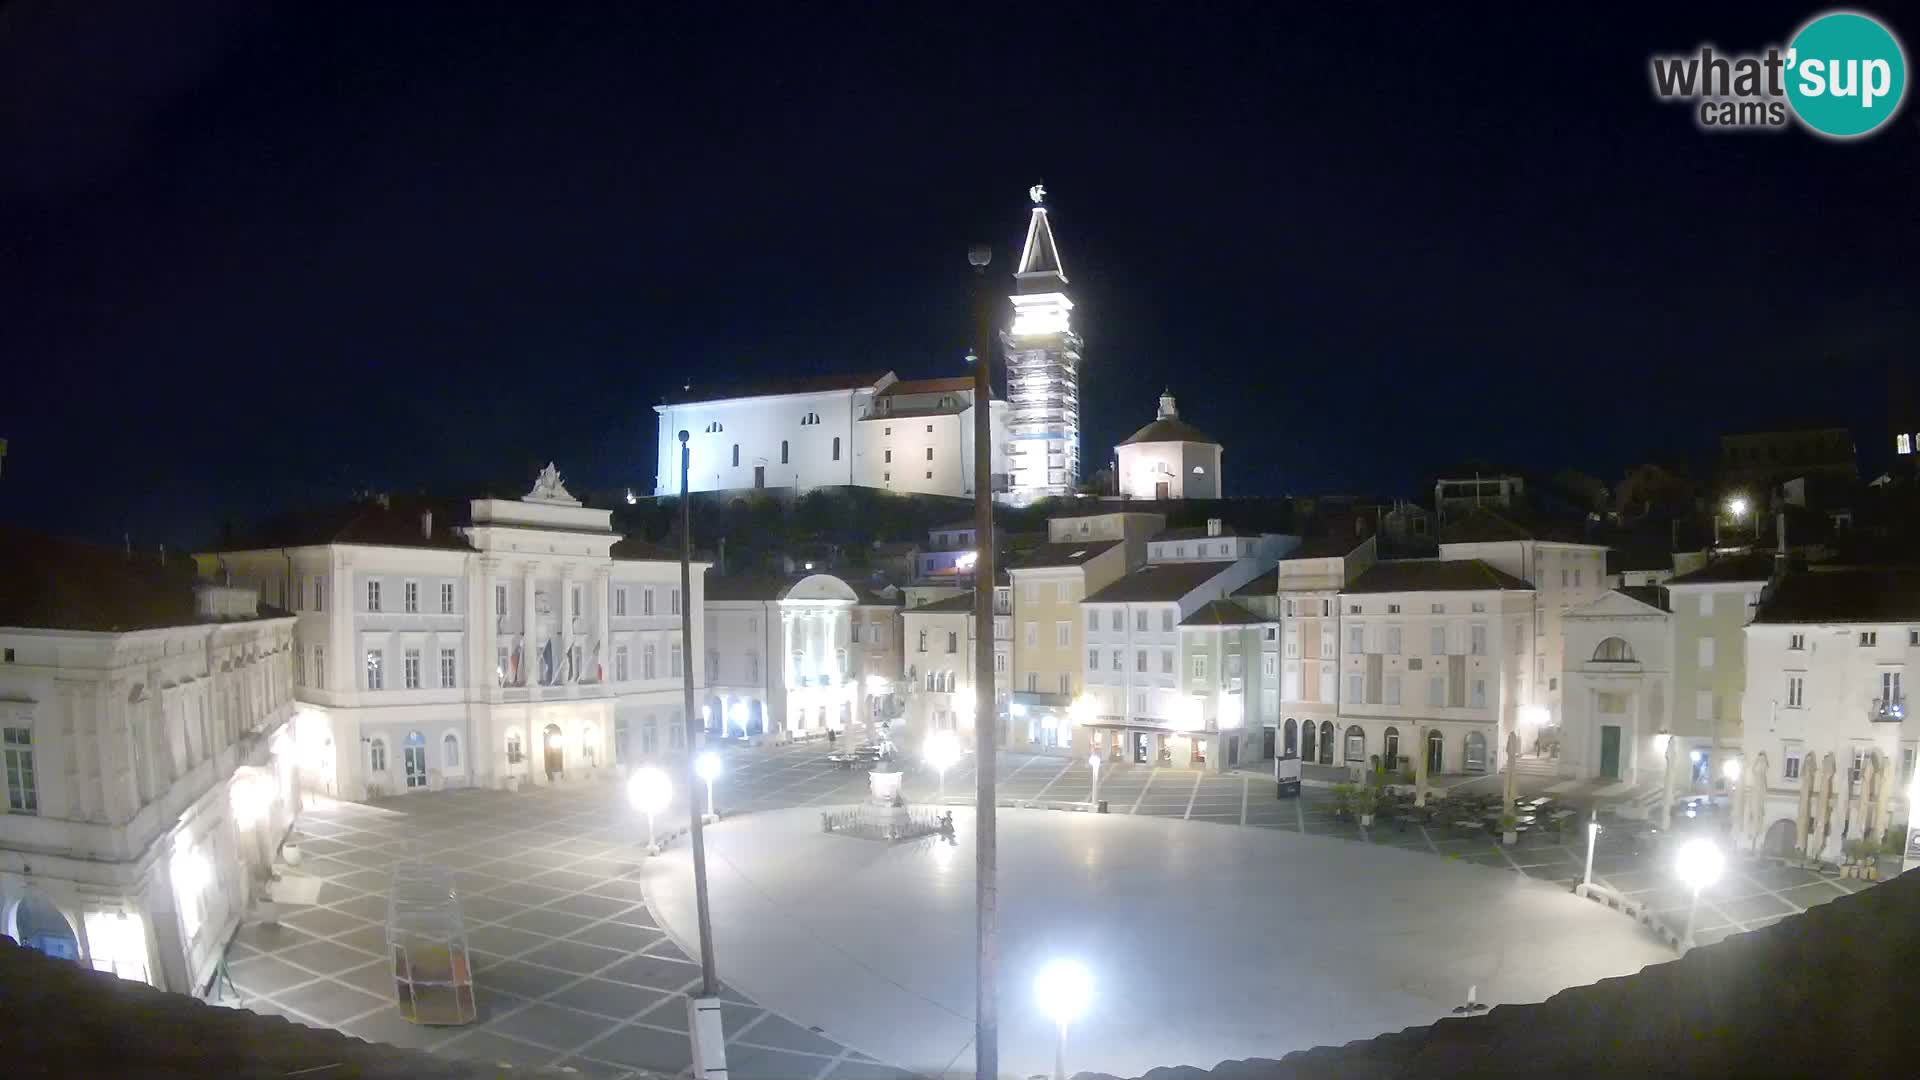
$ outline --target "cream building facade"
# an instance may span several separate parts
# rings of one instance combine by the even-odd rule
[[[1320,537],[1309,540],[1280,560],[1270,578],[1255,583],[1258,590],[1269,593],[1279,619],[1278,663],[1280,672],[1276,709],[1261,722],[1274,725],[1276,754],[1318,762],[1322,726],[1332,732],[1339,717],[1341,591],[1375,564],[1375,541]],[[1253,602],[1243,594],[1235,594],[1244,604]]]
[[[629,763],[684,754],[687,744],[682,672],[692,664],[697,700],[704,697],[702,619],[693,619],[694,642],[681,640],[681,604],[700,610],[705,564],[696,564],[691,600],[681,595],[677,554],[622,538],[611,530],[610,511],[585,507],[570,495],[551,464],[523,500],[472,499],[461,525],[445,521],[455,510],[377,502],[360,505],[345,521],[296,525],[278,543],[205,555],[221,571],[286,601],[297,617],[294,674],[307,787],[350,800],[446,787],[541,785],[608,774]]]
[[[1767,554],[1742,554],[1711,561],[1664,583],[1672,630],[1671,656],[1673,701],[1672,731],[1681,739],[1682,761],[1679,783],[1681,792],[1725,791],[1724,762],[1739,759],[1743,747],[1747,652],[1744,630],[1753,617],[1776,564]]]
[[[293,619],[259,605],[256,591],[235,586],[194,584],[193,571],[112,549],[3,532],[0,545],[10,583],[0,604],[0,781],[8,812],[0,818],[0,931],[43,952],[164,989],[193,995],[206,990],[225,947],[299,810],[291,657],[294,651]]]

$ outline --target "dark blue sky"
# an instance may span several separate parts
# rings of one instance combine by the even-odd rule
[[[1803,421],[1852,424],[1869,465],[1884,457],[1888,368],[1915,356],[1917,108],[1854,145],[1786,133],[1708,136],[1648,91],[1648,53],[1780,43],[1817,7],[1763,4],[1414,10],[1408,5],[1271,6],[767,7],[692,12],[653,5],[77,5],[27,1],[0,12],[0,434],[12,441],[0,485],[5,519],[143,540],[195,540],[223,519],[367,488],[463,490],[554,460],[582,483],[647,487],[654,476],[652,402],[675,382],[891,366],[904,376],[958,373],[967,335],[966,246],[985,237],[1009,271],[1033,180],[1045,177],[1086,343],[1084,460],[1099,465],[1171,385],[1187,417],[1226,443],[1230,492],[1417,491],[1435,467],[1472,457],[1614,477],[1635,460],[1703,456],[1718,431]]]

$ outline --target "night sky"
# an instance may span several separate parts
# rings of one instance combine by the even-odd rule
[[[373,489],[463,494],[553,460],[585,487],[652,486],[655,400],[678,383],[889,367],[908,377],[961,373],[969,323],[965,250],[985,238],[1010,274],[1033,182],[1044,178],[1086,345],[1083,460],[1097,468],[1171,386],[1186,418],[1225,442],[1229,493],[1419,492],[1437,468],[1470,458],[1547,471],[1571,465],[1610,480],[1635,461],[1702,459],[1719,431],[1807,422],[1852,425],[1867,468],[1885,464],[1887,374],[1919,345],[1915,105],[1873,138],[1841,145],[1799,131],[1709,136],[1648,90],[1648,53],[1783,43],[1814,5],[1522,5],[1470,18],[1450,5],[1161,5],[1134,15],[1117,6],[886,5],[676,10],[650,4],[28,3],[0,8],[0,436],[11,440],[0,485],[5,520],[145,544],[204,542],[222,521]]]

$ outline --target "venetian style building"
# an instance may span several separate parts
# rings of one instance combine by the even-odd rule
[[[202,556],[209,568],[260,590],[292,610],[296,621],[293,673],[306,785],[349,800],[451,787],[539,785],[588,777],[643,759],[684,753],[687,745],[682,672],[691,663],[698,697],[704,696],[703,619],[694,618],[691,644],[681,641],[682,604],[701,610],[705,563],[695,565],[691,598],[681,596],[678,555],[613,533],[610,511],[587,507],[569,494],[551,464],[523,499],[476,499],[464,506],[375,500],[337,514],[301,515],[263,531],[262,541]]]
[[[703,699],[702,720],[708,731],[726,737],[803,736],[850,730],[856,722],[867,726],[898,716],[904,696],[898,594],[874,594],[827,573],[790,578],[711,575],[706,581],[705,621],[713,678]]]
[[[1260,723],[1273,725],[1275,756],[1300,756],[1303,760],[1318,761],[1323,727],[1331,734],[1340,715],[1339,690],[1340,593],[1374,565],[1376,546],[1372,536],[1358,541],[1345,537],[1314,537],[1281,558],[1273,572],[1236,591],[1233,597],[1245,605],[1276,605],[1281,633],[1278,645],[1280,672],[1276,709],[1263,716]]]
[[[1080,413],[1079,374],[1083,341],[1072,325],[1073,303],[1067,292],[1068,279],[1053,234],[1043,186],[1037,184],[1028,191],[1033,203],[1021,257],[1016,269],[1012,323],[1003,336],[1009,413],[1006,430],[1011,441],[1009,464],[1011,498],[1018,504],[1073,493],[1080,477]]]
[[[300,808],[295,772],[300,754],[293,734],[295,618],[261,604],[254,588],[197,580],[190,563],[0,529],[0,755],[7,814],[0,816],[0,931],[31,948],[156,987],[189,994],[205,990],[225,947]]]
[[[1161,394],[1156,420],[1135,432],[1115,448],[1119,494],[1138,499],[1216,499],[1224,497],[1221,469],[1222,445],[1180,418],[1171,391]]]

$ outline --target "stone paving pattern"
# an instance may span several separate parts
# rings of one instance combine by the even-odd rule
[[[229,948],[229,972],[247,1008],[377,1041],[519,1067],[570,1066],[589,1076],[676,1075],[690,1070],[685,996],[700,985],[700,969],[657,927],[636,879],[647,830],[616,784],[603,782],[505,792],[460,790],[309,808],[298,825],[307,872],[325,880],[316,906],[287,910],[278,928],[245,925]],[[1265,772],[1207,773],[1121,764],[1103,767],[1099,792],[1111,811],[1387,844],[1571,885],[1582,873],[1582,840],[1530,833],[1509,849],[1487,835],[1412,824],[1366,829],[1335,819],[1330,791],[1308,787],[1299,798],[1279,800]],[[415,854],[454,868],[474,962],[480,1020],[460,1028],[415,1026],[397,1015],[385,948],[386,892],[393,863]],[[731,990],[723,992],[730,1072],[739,1080],[897,1080],[904,1075],[767,1011]],[[715,798],[724,813],[851,803],[865,794],[865,773],[834,767],[818,743],[770,749],[729,749]],[[1724,879],[1703,893],[1695,937],[1703,944],[1759,927],[1869,885],[1788,868],[1735,860]],[[1595,858],[1595,880],[1646,903],[1676,926],[1684,920],[1689,897],[1652,853],[1627,851],[1605,835]],[[1001,754],[998,795],[1005,800],[1088,801],[1093,777],[1085,761],[1047,755]],[[971,758],[945,777],[953,801],[971,801],[975,778]],[[915,801],[935,799],[936,777],[910,771],[906,795]],[[686,819],[684,800],[657,819],[662,832]]]

